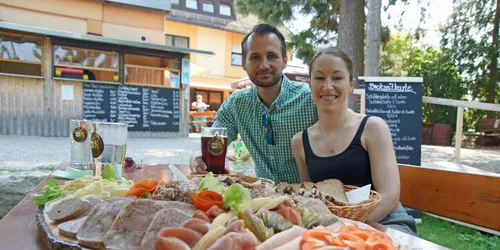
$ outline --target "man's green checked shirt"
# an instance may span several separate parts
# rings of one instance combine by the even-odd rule
[[[230,95],[217,112],[213,127],[226,127],[228,134],[228,143],[235,140],[239,132],[255,162],[257,176],[270,179],[277,182],[299,183],[299,171],[291,150],[291,138],[297,133],[313,125],[318,119],[317,110],[312,98],[309,85],[291,81],[285,75],[283,78],[280,93],[268,110],[268,114],[272,130],[275,145],[268,144],[265,137],[267,129],[263,124],[264,115],[266,108],[265,104],[259,98],[255,86],[238,91]]]

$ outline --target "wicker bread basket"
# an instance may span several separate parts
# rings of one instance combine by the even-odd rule
[[[332,204],[328,205],[329,210],[334,214],[340,217],[347,218],[353,220],[362,222],[366,222],[366,221],[371,213],[379,203],[381,199],[381,195],[375,191],[371,190],[370,193],[370,197],[369,201],[365,201],[358,204],[345,204],[347,205]],[[344,185],[344,191],[347,192],[359,187],[348,185]]]
[[[260,180],[262,184],[268,184],[272,187],[276,186],[275,185],[275,184],[272,180],[264,178],[255,177],[243,175],[231,174],[214,174],[215,177],[222,176],[226,176],[238,178],[241,181],[250,184]],[[192,178],[204,177],[207,175],[191,175],[187,177],[191,179]]]

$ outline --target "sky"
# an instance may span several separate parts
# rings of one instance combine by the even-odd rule
[[[425,37],[421,41],[424,43],[434,45],[435,47],[439,47],[440,37],[438,30],[439,25],[445,24],[448,18],[452,14],[453,8],[453,0],[441,0],[437,1],[433,0],[422,0],[423,4],[431,3],[430,4],[426,12],[427,18],[422,27],[427,30]],[[392,33],[398,32],[396,28],[398,25],[402,11],[406,10],[402,17],[403,31],[408,32],[416,29],[420,19],[420,7],[417,0],[410,0],[406,6],[399,1],[394,5],[390,6],[386,13],[382,8],[381,18],[382,25],[388,25]],[[310,17],[298,14],[293,22],[287,25],[293,33],[298,32],[309,28]],[[388,4],[388,0],[382,0],[382,6],[386,6]],[[299,64],[303,62],[295,62]]]

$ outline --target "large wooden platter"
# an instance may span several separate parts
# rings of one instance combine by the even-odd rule
[[[58,224],[49,218],[46,212],[42,209],[38,209],[36,217],[36,222],[39,229],[41,239],[47,249],[52,250],[84,250],[89,249],[79,245],[77,240],[67,236],[59,234]]]

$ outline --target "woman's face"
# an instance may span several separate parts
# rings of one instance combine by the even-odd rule
[[[327,54],[323,54],[316,59],[312,65],[311,76],[311,85],[312,97],[318,108],[321,111],[329,113],[338,111],[338,110],[347,108],[348,98],[349,93],[353,89],[355,80],[350,81],[350,75],[344,60],[333,55]]]

